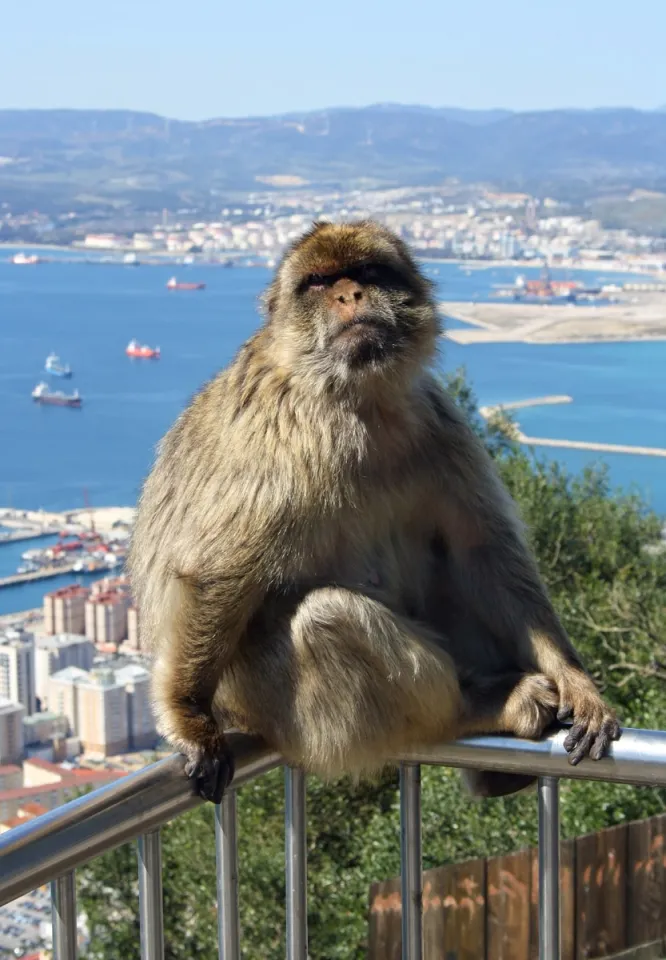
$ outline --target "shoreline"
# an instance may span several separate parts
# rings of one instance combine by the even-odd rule
[[[202,254],[178,253],[156,250],[141,251],[129,246],[125,247],[93,248],[73,244],[25,243],[10,241],[0,241],[0,251],[6,249],[62,252],[102,256],[135,254],[140,262],[167,260],[175,262],[186,256],[194,257],[192,265],[205,265],[218,266],[224,258],[247,255],[247,252],[239,253],[220,251],[216,254],[221,260],[212,261],[205,259]],[[633,274],[653,279],[660,277],[666,281],[666,273],[650,266],[630,263],[618,260],[610,261],[597,261],[593,260],[575,261],[567,260],[550,266],[555,270],[575,270],[584,272]],[[452,257],[422,256],[417,259],[423,263],[438,265],[443,264],[450,264],[473,269],[475,273],[496,268],[531,269],[542,269],[546,259],[524,260],[500,259],[493,260],[471,259]],[[265,254],[274,258],[278,254]]]

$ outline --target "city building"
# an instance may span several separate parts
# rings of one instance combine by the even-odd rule
[[[77,667],[83,670],[88,670],[92,667],[95,653],[94,644],[85,635],[64,633],[36,638],[34,654],[35,658],[35,685],[36,695],[39,700],[41,710],[48,706],[49,679],[52,675],[71,666]]]
[[[34,635],[26,631],[10,629],[0,635],[0,696],[23,705],[27,714],[35,712],[35,675],[34,652]]]
[[[139,630],[139,617],[137,608],[132,605],[127,609],[127,645],[129,649],[137,652],[141,650]]]
[[[156,739],[155,721],[152,709],[150,693],[150,676],[148,671],[143,667],[137,664],[130,664],[115,671],[116,681],[124,686],[127,694],[127,708],[129,749],[135,751],[146,749],[154,746]]]
[[[22,784],[10,788],[0,787],[0,821],[5,822],[16,816],[19,810],[26,809],[27,804],[38,804],[47,810],[51,810],[77,795],[86,788],[94,788],[123,777],[126,772],[106,770],[93,770],[82,767],[63,766],[38,758],[33,758],[23,763]]]
[[[44,614],[45,632],[50,635],[63,634],[77,634],[81,635],[85,633],[85,604],[90,592],[87,588],[77,585],[71,585],[44,595]]]
[[[23,757],[24,749],[23,720],[25,713],[25,708],[22,703],[13,702],[0,696],[0,765],[17,763]]]
[[[116,586],[102,592],[93,592],[86,601],[85,608],[85,635],[100,648],[116,647],[127,637],[128,627],[127,610],[131,604],[131,600],[128,590]]]
[[[58,714],[48,711],[43,711],[24,718],[23,722],[24,740],[25,748],[37,745],[48,744],[56,740],[60,740],[67,737],[70,725],[69,720],[64,714]]]
[[[83,752],[92,757],[101,758],[119,753],[149,748],[157,739],[150,703],[148,671],[136,663],[121,668],[101,667],[87,672],[72,666],[53,675],[49,683],[49,702],[51,709],[65,715],[69,721],[70,730],[79,738]]]

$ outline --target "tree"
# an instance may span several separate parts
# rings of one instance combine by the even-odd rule
[[[478,416],[473,394],[461,370],[447,379],[447,386],[491,452],[506,483],[519,504],[553,601],[584,659],[626,725],[666,727],[666,555],[652,548],[659,539],[661,522],[634,497],[612,496],[605,472],[590,469],[572,479],[557,465],[537,462],[512,441],[510,422],[500,417],[487,424]],[[355,785],[345,779],[326,785],[310,777],[308,783],[309,942],[312,959],[361,958],[365,955],[369,883],[399,872],[399,809],[396,773],[390,771],[374,782]],[[422,772],[424,867],[503,853],[537,842],[536,800],[531,795],[470,802],[455,771],[426,767]],[[239,791],[239,842],[241,909],[244,956],[258,960],[284,956],[284,894],[283,785],[279,770]],[[204,805],[163,829],[166,958],[216,957],[216,897],[212,807]],[[92,929],[89,956],[101,960],[138,960],[138,890],[135,851],[127,846],[106,855],[80,871],[80,899]],[[561,792],[563,833],[567,837],[666,810],[666,792],[614,785],[564,781]]]

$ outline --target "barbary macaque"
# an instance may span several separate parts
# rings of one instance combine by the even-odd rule
[[[552,608],[512,502],[484,448],[432,371],[440,327],[432,287],[399,237],[375,222],[317,224],[286,253],[265,296],[266,320],[227,367],[197,395],[165,437],[142,493],[131,548],[130,573],[141,616],[142,641],[154,654],[154,699],[159,731],[188,758],[187,769],[205,797],[218,803],[233,771],[223,731],[233,728],[259,734],[291,763],[324,776],[374,772],[412,746],[484,731],[537,739],[556,718],[573,720],[565,745],[574,765],[587,755],[598,760],[620,733],[617,718],[598,693]],[[514,792],[530,781],[524,776],[484,773],[472,777],[475,792],[492,796]]]

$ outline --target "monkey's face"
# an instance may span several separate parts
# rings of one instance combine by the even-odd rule
[[[319,224],[291,249],[283,261],[268,296],[269,313],[275,328],[286,333],[300,355],[320,372],[348,382],[374,374],[385,375],[421,365],[432,354],[439,326],[429,282],[421,275],[404,244],[389,231],[375,223],[364,222],[351,225]]]

